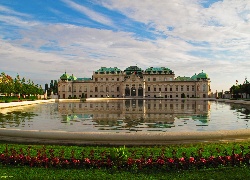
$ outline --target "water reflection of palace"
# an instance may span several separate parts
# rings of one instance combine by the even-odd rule
[[[68,103],[58,103],[58,109],[61,114],[66,115],[69,119],[78,118],[83,120],[87,117],[93,119],[97,124],[102,123],[102,124],[106,121],[118,121],[129,122],[138,121],[137,123],[147,122],[148,123],[154,123],[158,122],[163,123],[173,123],[176,117],[194,116],[201,117],[205,116],[205,118],[209,116],[210,105],[210,101],[190,100],[124,100],[120,101],[117,100],[113,101],[90,102]]]

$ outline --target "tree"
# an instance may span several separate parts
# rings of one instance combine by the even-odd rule
[[[3,71],[1,74],[0,92],[3,93],[4,93],[8,95],[8,96],[12,95],[10,94],[13,93],[14,89],[14,82],[12,78],[8,75],[6,75]]]
[[[17,94],[21,93],[22,89],[21,91],[22,87],[22,86],[20,78],[18,74],[17,75],[17,76],[14,80],[14,93]]]

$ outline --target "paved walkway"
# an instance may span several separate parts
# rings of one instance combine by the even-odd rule
[[[50,100],[43,100],[27,101],[16,102],[4,103],[0,103],[0,109],[3,108],[8,108],[20,106],[30,105],[34,104],[47,103],[51,103],[56,101],[53,99]]]

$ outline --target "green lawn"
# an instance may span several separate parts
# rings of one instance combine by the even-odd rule
[[[0,179],[61,179],[101,179],[99,180],[108,179],[142,179],[172,179],[170,180],[177,179],[181,179],[185,180],[192,179],[216,179],[214,180],[221,179],[225,180],[232,179],[250,179],[250,171],[249,167],[243,167],[211,169],[205,170],[182,171],[170,172],[157,172],[149,171],[145,172],[141,171],[137,172],[121,171],[112,171],[101,169],[102,170],[96,169],[62,169],[52,168],[48,169],[42,168],[33,168],[21,166],[17,167],[8,166],[4,166],[0,165]]]

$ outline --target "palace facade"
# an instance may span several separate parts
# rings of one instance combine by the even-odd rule
[[[175,77],[174,73],[171,69],[164,67],[154,68],[156,67],[151,67],[144,70],[136,66],[131,66],[122,71],[118,67],[111,68],[103,67],[93,72],[92,78],[78,78],[73,75],[69,75],[65,72],[60,78],[58,85],[58,95],[60,99],[75,98],[100,98],[111,97],[115,98],[130,97],[137,97],[170,98],[187,98],[196,97],[209,98],[211,94],[210,83],[210,79],[206,73],[202,72],[195,74],[191,77]]]

